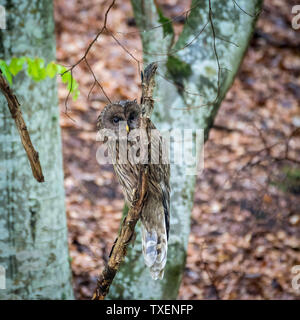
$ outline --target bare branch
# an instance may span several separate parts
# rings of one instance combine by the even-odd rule
[[[0,89],[5,97],[6,98],[11,115],[15,122],[24,148],[27,154],[28,159],[30,163],[33,175],[35,179],[39,182],[44,182],[44,178],[41,166],[40,164],[38,152],[34,148],[31,141],[25,122],[23,118],[21,108],[20,110],[20,105],[17,99],[12,90],[3,76],[0,70]]]
[[[93,89],[96,83],[97,84],[109,102],[111,103],[111,101],[100,83],[97,79],[89,64],[87,60],[87,56],[95,42],[97,41],[101,34],[105,31],[107,31],[107,24],[108,14],[114,5],[116,0],[112,0],[112,1],[105,13],[103,26],[90,43],[87,48],[83,56],[74,64],[71,67],[61,74],[61,76],[66,73],[69,72],[73,72],[74,68],[78,66],[81,62],[85,61],[85,62],[93,76],[94,80]],[[68,101],[72,88],[72,81],[71,83],[71,87],[65,102],[65,109],[67,113],[67,105]]]
[[[141,166],[140,177],[140,189],[138,193],[138,197],[134,206],[130,208],[129,212],[123,221],[121,228],[120,233],[113,246],[108,262],[99,278],[97,282],[97,287],[91,300],[104,300],[109,291],[110,286],[113,282],[114,278],[118,271],[127,253],[127,249],[129,244],[134,236],[134,232],[135,226],[140,217],[141,212],[146,198],[147,190],[147,170],[145,166]]]

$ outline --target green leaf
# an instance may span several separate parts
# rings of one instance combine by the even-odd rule
[[[67,71],[66,67],[62,66],[63,65],[56,64],[57,69],[57,73],[61,74]]]
[[[67,68],[52,61],[45,67],[45,63],[44,59],[40,58],[21,57],[19,58],[13,57],[10,62],[9,67],[5,61],[0,59],[0,68],[4,76],[11,85],[12,83],[13,76],[17,75],[23,68],[24,63],[27,62],[27,75],[35,81],[40,81],[44,79],[48,76],[49,78],[53,78],[55,75],[60,74],[62,79],[62,82],[66,84],[68,89],[72,95],[73,100],[76,101],[80,93],[78,89],[78,84],[76,80],[72,77],[71,72],[67,70]]]
[[[38,69],[37,65],[33,59],[29,58],[27,58],[28,69],[27,70],[29,76],[35,80],[36,78],[37,80],[39,75],[38,73]]]
[[[77,91],[73,92],[72,97],[73,101],[76,101],[77,100],[80,93],[79,90],[75,90]]]
[[[11,86],[12,84],[12,76],[9,70],[8,66],[4,60],[0,59],[0,68],[4,76],[9,83]]]
[[[57,74],[58,70],[56,63],[52,61],[52,62],[49,63],[46,68],[46,73],[48,77],[52,78]]]
[[[27,68],[28,74],[33,80],[38,81],[43,80],[47,75],[46,70],[44,66],[44,60],[40,58],[30,59],[32,58],[27,58],[28,70]]]
[[[23,66],[26,60],[26,58],[24,57],[19,58],[13,57],[11,60],[11,61],[8,68],[9,68],[10,73],[14,76],[18,74],[23,68]]]
[[[65,83],[69,83],[71,80],[71,74],[69,71],[67,72],[63,74],[62,73],[61,79],[62,77],[62,82]]]
[[[61,74],[62,81],[63,83],[67,83],[67,87],[68,89],[72,94],[72,98],[75,102],[76,101],[80,93],[78,89],[78,84],[71,74],[72,73],[65,68],[66,67],[60,66],[61,67],[62,75]]]

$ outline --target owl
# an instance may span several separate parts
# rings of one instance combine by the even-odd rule
[[[146,143],[148,146],[148,194],[141,214],[142,248],[145,264],[149,267],[151,275],[153,279],[162,279],[167,258],[167,251],[169,228],[169,214],[170,192],[169,180],[170,174],[170,167],[168,161],[163,160],[161,154],[162,136],[158,133],[158,139],[147,139]],[[98,118],[97,125],[98,129],[111,129],[117,137],[119,133],[119,125],[122,123],[126,128],[126,134],[130,134],[133,129],[138,129],[140,125],[141,107],[136,100],[130,101],[126,100],[110,104],[105,107]],[[134,190],[136,189],[139,181],[139,164],[133,161],[128,152],[127,159],[120,161],[117,156],[114,165],[114,169],[124,194],[125,200],[130,208],[133,204],[134,198]],[[153,124],[149,119],[148,129],[148,138],[150,132],[158,132]],[[151,150],[159,150],[157,160],[151,162]],[[137,154],[141,151],[134,149]],[[128,146],[134,143],[129,141]],[[118,142],[114,145],[118,148]],[[143,139],[142,135],[139,139]]]

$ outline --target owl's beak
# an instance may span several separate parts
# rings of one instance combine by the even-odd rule
[[[130,130],[128,125],[126,123],[126,130],[128,134]]]

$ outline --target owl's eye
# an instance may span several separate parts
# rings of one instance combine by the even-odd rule
[[[131,113],[129,117],[129,121],[131,121],[135,120],[136,116],[136,114],[135,113]]]
[[[120,118],[118,117],[114,117],[113,119],[113,123],[117,124],[120,120]]]

